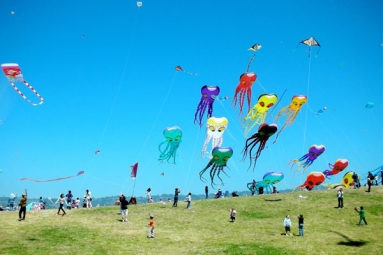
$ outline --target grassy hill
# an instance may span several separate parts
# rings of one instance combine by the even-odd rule
[[[333,208],[337,205],[336,190],[293,193],[285,193],[247,197],[241,197],[192,201],[192,206],[190,210],[185,209],[187,203],[179,202],[179,208],[174,208],[169,204],[141,204],[129,206],[129,222],[120,222],[119,206],[72,210],[63,217],[56,215],[56,210],[28,211],[25,221],[18,222],[18,212],[0,212],[0,254],[195,254],[306,254],[383,254],[383,187],[373,187],[371,194],[366,192],[364,188],[357,190],[349,189],[345,190],[344,199],[345,208],[341,209]],[[368,226],[357,227],[359,217],[353,207],[365,206]],[[284,236],[283,220],[286,214],[291,214],[294,236]],[[148,212],[155,216],[155,239],[146,238],[149,220]],[[298,237],[297,214],[303,214],[305,219],[305,237]],[[229,211],[233,206],[237,211],[237,222],[229,223]],[[299,198],[300,194],[308,198]]]

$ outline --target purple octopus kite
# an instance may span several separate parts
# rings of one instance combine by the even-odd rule
[[[206,110],[208,107],[207,118],[209,118],[212,116],[214,99],[215,98],[219,95],[220,90],[218,86],[210,86],[206,85],[201,88],[201,92],[202,96],[197,108],[195,115],[194,123],[195,125],[197,121],[201,128],[202,124],[202,119],[204,114]]]
[[[298,164],[298,168],[294,171],[294,175],[297,171],[303,170],[303,174],[306,170],[317,158],[319,156],[325,151],[325,146],[323,145],[317,145],[313,144],[309,149],[308,153],[301,157],[301,158],[290,161],[291,164],[292,162],[292,166],[291,168],[296,164]]]

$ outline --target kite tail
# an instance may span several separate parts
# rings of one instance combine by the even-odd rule
[[[255,56],[255,54],[254,54],[249,61],[247,68],[246,73],[249,71],[251,64]]]

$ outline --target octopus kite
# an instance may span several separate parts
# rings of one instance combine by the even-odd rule
[[[301,190],[304,188],[305,188],[309,191],[311,191],[314,187],[319,185],[323,183],[325,179],[325,177],[323,173],[321,172],[310,172],[307,176],[306,181],[301,185],[297,187],[292,191],[294,191],[297,189]]]
[[[292,163],[292,167],[291,168],[296,164],[298,164],[298,168],[294,171],[294,175],[297,171],[303,170],[303,174],[307,169],[325,150],[325,146],[323,145],[317,145],[313,144],[309,149],[308,153],[301,157],[301,158],[293,160],[289,163]]]
[[[212,141],[212,150],[216,147],[220,147],[222,145],[223,141],[223,134],[226,129],[228,125],[228,121],[225,117],[219,118],[214,117],[210,117],[207,122],[206,136],[204,144],[201,153],[202,157],[207,155],[211,155],[211,150],[209,153],[206,149],[208,144],[211,139]]]
[[[329,176],[338,174],[346,168],[347,168],[348,164],[348,160],[346,159],[339,159],[333,164],[335,165],[328,163],[329,167],[333,169],[329,170],[327,170],[323,171],[323,175],[324,174],[326,178],[329,178]]]
[[[250,168],[252,164],[252,160],[254,160],[254,165],[253,172],[256,165],[256,162],[265,146],[270,136],[277,132],[278,128],[276,124],[269,124],[265,123],[261,125],[260,125],[258,129],[258,133],[253,134],[253,135],[246,140],[245,146],[243,150],[243,157],[242,161],[246,158],[248,151],[250,155],[250,164],[249,168]],[[254,148],[259,142],[259,146],[254,156],[252,153],[252,151]]]
[[[270,107],[271,107],[276,103],[278,99],[276,95],[274,94],[261,94],[258,99],[258,103],[254,105],[254,107],[249,111],[247,115],[243,120],[243,125],[245,129],[245,136],[246,138],[249,132],[256,124],[260,124],[264,123],[267,113]]]
[[[239,116],[240,114],[241,116],[243,107],[245,95],[247,95],[248,110],[249,109],[250,110],[251,101],[251,97],[252,93],[251,88],[257,77],[256,73],[250,72],[251,73],[245,72],[247,73],[243,73],[240,77],[240,83],[237,85],[232,103],[236,107],[237,102],[239,99],[239,109],[240,107]],[[239,92],[239,98],[237,97]]]
[[[197,108],[195,115],[194,122],[195,125],[197,121],[201,128],[202,124],[202,119],[207,108],[208,112],[207,113],[207,117],[209,118],[212,116],[213,110],[214,97],[218,96],[220,92],[220,88],[217,86],[208,86],[206,85],[201,88],[201,94],[202,96]]]
[[[214,184],[215,186],[214,180],[215,174],[221,182],[223,186],[223,182],[220,176],[221,171],[222,172],[226,175],[227,175],[224,170],[224,167],[227,167],[227,161],[232,157],[233,153],[233,151],[231,147],[215,147],[212,152],[212,158],[204,169],[201,170],[199,174],[200,176],[201,181],[206,181],[206,179],[202,177],[203,174],[209,169],[210,169],[210,173],[211,185],[214,190]]]
[[[284,129],[285,128],[291,125],[294,121],[301,108],[307,101],[307,97],[304,95],[294,95],[292,99],[290,104],[287,106],[281,109],[276,116],[274,122],[278,122],[279,118],[284,117],[286,118],[284,124],[280,130],[277,134],[274,143],[275,143],[279,135]]]
[[[158,160],[161,162],[165,161],[172,164],[176,164],[176,162],[177,150],[181,142],[182,136],[182,130],[177,126],[172,126],[174,127],[169,127],[164,130],[163,133],[165,139],[166,140],[160,143],[158,148],[160,152],[160,156]],[[166,146],[163,150],[162,147],[163,145],[167,145]]]
[[[40,105],[44,103],[44,100],[40,94],[25,80],[18,64],[12,63],[8,63],[6,64],[2,64],[1,66],[3,71],[5,75],[8,79],[11,85],[19,95],[25,99],[27,101],[34,106]],[[22,82],[26,86],[40,99],[40,103],[34,103],[31,101],[16,87],[15,82]]]

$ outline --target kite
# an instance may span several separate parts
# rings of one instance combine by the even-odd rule
[[[206,149],[208,144],[211,139],[212,141],[212,150],[216,147],[220,147],[222,145],[223,141],[223,134],[226,129],[228,125],[228,121],[225,117],[219,118],[214,117],[210,117],[207,122],[206,127],[206,136],[204,144],[201,153],[202,157],[207,155],[211,155],[211,150],[209,153]]]
[[[167,162],[172,164],[176,164],[176,162],[177,150],[181,142],[182,136],[182,130],[177,126],[172,126],[174,127],[169,127],[164,129],[163,134],[165,139],[166,140],[160,143],[158,148],[160,152],[160,156],[158,160],[162,162],[166,160]],[[166,146],[163,150],[162,147],[165,143],[167,145]],[[172,158],[172,162],[170,161]]]
[[[254,44],[253,46],[248,49],[249,50],[256,52],[257,51],[260,49],[261,49],[262,45],[260,44]]]
[[[298,164],[298,168],[294,171],[294,175],[297,171],[302,170],[304,173],[308,167],[325,151],[325,146],[323,145],[315,145],[315,144],[311,146],[310,147],[307,154],[303,155],[301,158],[293,160],[289,163],[292,163],[292,167],[291,168],[296,164]]]
[[[130,166],[131,172],[130,177],[135,180],[137,175],[138,167],[138,162],[136,163],[132,166]]]
[[[229,97],[227,96],[223,97],[219,97],[214,95],[211,96],[214,100],[219,101],[223,101],[229,99]]]
[[[101,153],[101,151],[99,150],[97,150],[96,149],[95,154],[97,154],[97,155]]]
[[[34,106],[40,105],[44,103],[44,100],[40,94],[25,80],[18,64],[12,63],[8,63],[6,64],[2,64],[1,66],[3,71],[5,75],[8,79],[11,85],[15,90],[18,94]],[[31,101],[16,87],[15,82],[21,82],[31,90],[40,100],[40,102],[36,104]]]
[[[374,107],[374,103],[370,102],[368,102],[365,107],[365,108],[370,109],[372,109]]]
[[[286,118],[284,123],[282,127],[276,136],[274,143],[275,143],[279,135],[284,129],[285,128],[291,125],[294,121],[296,117],[302,106],[306,103],[307,99],[308,98],[304,95],[294,95],[292,98],[291,103],[287,106],[281,109],[276,116],[274,121],[276,124],[281,117],[285,117]]]
[[[233,153],[233,149],[230,147],[215,147],[212,152],[212,158],[204,169],[201,170],[199,174],[200,176],[201,181],[206,181],[206,179],[202,177],[206,170],[210,169],[210,173],[211,185],[214,190],[214,184],[215,186],[214,179],[215,175],[217,175],[223,186],[223,182],[220,176],[221,171],[222,172],[226,175],[227,175],[224,170],[224,167],[227,167],[227,161],[232,157]]]
[[[260,124],[264,123],[266,116],[267,113],[270,107],[271,107],[276,103],[278,99],[276,95],[274,94],[261,94],[258,99],[258,103],[254,105],[252,109],[248,112],[247,116],[243,119],[242,125],[244,126],[245,130],[244,134],[246,138],[249,132],[256,124]]]
[[[283,172],[268,172],[264,174],[262,182],[258,182],[261,187],[264,187],[268,193],[272,193],[273,184],[274,185],[278,183],[284,179],[284,175]],[[256,186],[257,188],[257,185]]]
[[[242,152],[243,152],[243,157],[242,162],[246,157],[249,150],[250,158],[250,164],[249,168],[250,168],[252,164],[252,160],[254,160],[254,165],[253,172],[256,165],[256,162],[265,146],[270,136],[272,136],[276,131],[277,133],[278,128],[276,124],[271,124],[263,123],[265,124],[260,125],[258,129],[258,133],[253,134],[253,135],[246,140],[245,146]],[[252,155],[252,151],[254,148],[259,142],[259,146],[256,153]]]
[[[348,164],[348,160],[346,159],[339,159],[333,164],[335,165],[330,164],[330,163],[328,164],[331,169],[332,170],[327,170],[323,171],[323,175],[324,174],[326,178],[329,178],[329,176],[337,174],[342,171],[346,168],[347,168]]]
[[[175,67],[175,70],[178,71],[184,72],[191,75],[197,75],[195,76],[199,75],[197,73],[193,73],[188,71],[184,71],[180,65],[179,65]]]
[[[319,43],[314,37],[310,37],[310,38],[304,40],[299,43],[297,47],[297,49],[300,44],[304,44],[308,46],[309,48],[309,58],[311,55],[311,47],[315,46],[319,47],[318,51],[316,55],[320,52],[319,51],[320,47],[321,47]]]
[[[165,175],[163,171],[161,174],[160,172],[160,176],[164,176]]]
[[[212,115],[213,111],[213,104],[215,100],[214,100],[213,96],[218,96],[220,92],[220,88],[217,86],[210,86],[206,85],[201,88],[201,94],[202,96],[196,110],[194,121],[195,125],[197,121],[201,128],[202,124],[202,119],[207,107],[208,113],[207,111],[207,116],[209,119]]]
[[[138,1],[137,4],[138,7],[141,7],[142,6],[142,2],[140,1]]]
[[[321,172],[311,172],[307,175],[306,180],[302,185],[301,185],[297,187],[292,191],[294,191],[297,189],[301,190],[304,188],[306,188],[306,190],[311,191],[314,187],[319,185],[323,183],[325,179],[325,175]]]
[[[349,188],[354,187],[354,179],[352,177],[354,173],[353,171],[350,171],[345,173],[342,180],[340,184],[326,185],[330,188],[336,189],[343,188]],[[358,180],[360,180],[359,174],[358,176]]]
[[[64,177],[48,180],[38,180],[30,178],[21,178],[20,181],[29,180],[29,181],[38,182],[49,182],[63,180],[73,178],[81,175],[84,174],[84,171],[79,171],[77,175],[73,176],[70,176]]]
[[[325,106],[323,108],[319,110],[314,113],[316,117],[317,116],[321,114],[326,110],[327,110],[327,108],[329,107]]]
[[[264,188],[268,186],[268,184],[263,180],[261,181],[256,182],[256,186],[255,187],[256,191],[258,191],[259,193],[259,188]],[[249,182],[251,183],[247,183],[247,187],[252,193],[254,192],[253,189],[253,182]]]
[[[240,82],[237,86],[236,88],[234,97],[232,101],[232,104],[234,104],[234,108],[236,108],[237,101],[238,101],[240,110],[239,111],[239,116],[240,114],[241,116],[243,107],[245,95],[247,95],[248,111],[250,110],[251,100],[251,95],[252,93],[251,88],[257,77],[257,75],[253,72],[249,72],[251,73],[245,72],[247,73],[243,73],[240,77]],[[237,97],[239,93],[239,98],[237,98]]]

